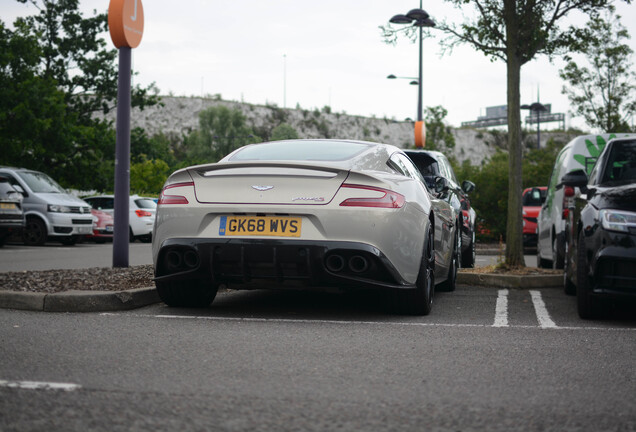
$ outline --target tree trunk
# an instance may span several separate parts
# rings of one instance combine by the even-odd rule
[[[507,54],[507,104],[508,126],[509,175],[505,262],[508,266],[515,267],[525,266],[523,254],[522,234],[522,156],[520,110],[520,76],[521,62],[518,56],[517,49],[519,41],[516,13],[516,0],[504,0],[504,17],[506,24]]]

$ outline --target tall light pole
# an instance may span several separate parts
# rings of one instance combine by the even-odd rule
[[[284,92],[283,97],[284,101],[283,103],[283,107],[286,108],[286,78],[287,72],[286,74],[287,66],[287,58],[286,54],[283,55],[284,65],[284,72],[283,76]]]
[[[422,9],[422,0],[420,0],[420,9],[413,9],[405,15],[399,14],[394,16],[390,19],[390,23],[397,24],[409,24],[415,27],[419,27],[419,68],[418,81],[419,85],[418,92],[418,98],[417,121],[423,121],[423,109],[422,105],[423,95],[423,27],[434,27],[435,23],[430,17],[428,13]]]

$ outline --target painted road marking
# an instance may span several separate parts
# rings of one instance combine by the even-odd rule
[[[0,380],[0,387],[13,388],[27,389],[32,390],[50,390],[73,391],[82,387],[78,384],[68,383],[41,382],[35,381],[18,381]]]
[[[530,292],[539,325],[542,328],[557,328],[557,326],[550,316],[548,312],[545,304],[543,300],[540,292],[535,290],[531,290]]]
[[[495,313],[495,317],[493,327],[508,327],[508,296],[509,292],[506,288],[502,290],[499,290],[497,299],[496,304]]]

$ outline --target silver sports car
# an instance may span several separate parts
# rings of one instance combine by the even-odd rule
[[[389,145],[357,141],[335,140],[290,140],[249,145],[236,150],[217,163],[189,167],[175,172],[168,179],[159,198],[152,243],[156,288],[161,299],[170,306],[206,307],[214,300],[219,284],[233,289],[276,288],[308,288],[377,289],[387,291],[396,310],[408,314],[428,314],[431,310],[436,280],[448,289],[454,288],[457,259],[453,246],[455,234],[453,209],[428,191],[417,169],[399,148]]]

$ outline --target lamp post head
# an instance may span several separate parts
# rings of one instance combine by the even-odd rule
[[[406,17],[412,20],[419,21],[423,21],[429,18],[429,14],[425,11],[422,9],[417,8],[419,9],[413,9],[406,14]]]
[[[412,19],[403,14],[399,14],[394,16],[389,20],[390,23],[397,24],[410,24],[412,21]]]
[[[417,27],[435,27],[436,24],[435,23],[432,19],[428,18],[427,18],[423,20],[417,20],[413,25]]]
[[[393,74],[391,74],[387,76],[387,79],[394,79],[398,78]]]

